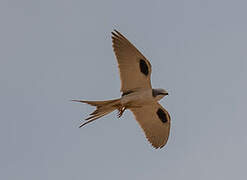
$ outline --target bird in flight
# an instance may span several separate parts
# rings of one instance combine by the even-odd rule
[[[112,37],[113,49],[115,53],[120,73],[121,83],[121,90],[122,94],[121,98],[117,99],[102,101],[95,101],[75,100],[71,100],[77,102],[86,103],[96,107],[95,111],[91,113],[84,123],[79,126],[81,127],[97,119],[110,113],[115,110],[118,110],[118,117],[119,119],[127,108],[132,111],[137,121],[143,130],[148,140],[154,148],[162,148],[167,142],[169,136],[170,126],[170,114],[157,102],[169,93],[163,89],[153,89],[151,85],[151,64],[133,44],[125,37],[121,33],[116,30],[112,31]]]

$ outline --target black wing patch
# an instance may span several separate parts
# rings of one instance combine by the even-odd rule
[[[164,123],[166,123],[168,120],[165,112],[160,108],[159,108],[156,113],[157,113],[158,116],[160,120]]]
[[[130,90],[129,91],[123,92],[122,95],[123,96],[133,93],[135,91]]]
[[[140,71],[146,76],[150,73],[149,72],[148,66],[144,60],[142,59],[140,59],[139,63],[140,67]]]

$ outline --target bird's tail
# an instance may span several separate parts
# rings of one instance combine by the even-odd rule
[[[115,100],[99,101],[93,101],[75,100],[71,100],[77,102],[86,103],[88,104],[96,107],[96,110],[90,114],[90,117],[88,117],[86,122],[81,124],[79,127],[81,127],[95,120],[108,114],[117,109],[121,108],[120,99],[113,99]]]

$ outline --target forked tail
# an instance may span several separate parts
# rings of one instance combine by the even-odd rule
[[[95,120],[108,114],[117,109],[119,109],[121,108],[120,99],[113,99],[115,100],[99,101],[93,101],[75,100],[71,100],[77,102],[86,103],[88,104],[96,107],[96,110],[90,114],[90,117],[88,117],[86,122],[81,124],[79,127],[81,127]]]

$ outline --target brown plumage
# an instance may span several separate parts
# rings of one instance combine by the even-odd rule
[[[95,101],[73,100],[74,101],[88,104],[96,107],[95,111],[91,113],[86,122],[80,125],[81,127],[97,119],[110,113],[115,110],[118,110],[118,117],[121,117],[126,109],[130,109],[133,113],[137,121],[142,128],[148,140],[154,148],[162,148],[167,142],[169,136],[170,128],[170,116],[166,110],[158,103],[159,100],[169,94],[163,89],[152,89],[151,82],[151,76],[152,68],[150,63],[135,46],[124,37],[121,33],[116,30],[112,33],[113,50],[114,50],[117,60],[120,74],[121,84],[122,97],[118,99],[103,101]]]

